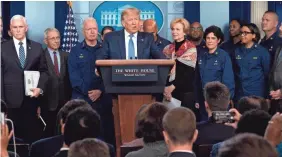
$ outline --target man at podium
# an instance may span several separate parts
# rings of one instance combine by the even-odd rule
[[[154,42],[154,38],[152,34],[143,32],[139,32],[140,12],[137,8],[128,8],[122,12],[121,16],[122,24],[124,28],[122,30],[109,33],[105,36],[103,44],[103,50],[105,59],[128,59],[126,60],[133,59],[165,59],[165,56],[160,51]]]

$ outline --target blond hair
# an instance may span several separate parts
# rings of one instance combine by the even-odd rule
[[[183,25],[183,29],[184,33],[188,34],[190,26],[189,20],[188,22],[185,18],[178,18],[174,19],[172,22],[171,20],[170,26],[171,30],[175,24],[179,23]]]
[[[140,10],[139,10],[136,8],[128,8],[124,10],[121,15],[121,20],[124,20],[124,16],[130,14],[132,12],[137,13],[140,17]]]

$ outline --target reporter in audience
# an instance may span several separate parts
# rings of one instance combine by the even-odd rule
[[[234,112],[236,113],[234,118],[236,122],[231,125],[235,128],[236,128],[235,133],[236,134],[249,133],[253,133],[255,134],[263,137],[265,133],[268,123],[271,117],[270,116],[267,112],[260,109],[252,109],[252,110],[245,112],[242,117],[238,112]],[[217,157],[218,151],[222,144],[222,142],[215,144],[212,146],[211,157]],[[235,108],[234,111],[237,111]]]
[[[18,157],[18,155],[13,152],[7,151],[9,142],[13,135],[13,131],[10,131],[9,133],[8,125],[6,123],[4,124],[1,123],[1,131],[0,129],[1,135],[0,139],[1,141],[0,143],[1,147],[1,151],[0,153],[1,157],[16,157],[14,156]]]
[[[258,28],[255,24],[251,23],[249,24],[244,24],[241,29],[240,33],[241,37],[242,46],[236,49],[234,55],[232,55],[232,59],[234,67],[234,71],[236,83],[236,88],[234,100],[238,101],[241,97],[253,95],[263,97],[265,98],[268,90],[268,77],[270,69],[270,56],[267,50],[261,46],[257,43],[260,38],[260,33]]]
[[[168,111],[163,118],[163,126],[164,130],[163,133],[165,140],[166,143],[170,153],[168,157],[196,157],[192,150],[193,150],[193,144],[197,138],[198,134],[198,130],[196,128],[196,118],[194,114],[190,109],[181,107],[177,107],[179,108],[175,108]]]
[[[176,62],[170,73],[169,79],[164,91],[164,95],[165,99],[169,101],[173,98],[177,99],[181,101],[181,106],[187,107],[196,112],[194,96],[194,81],[195,69],[197,58],[197,50],[195,45],[191,42],[185,38],[185,36],[189,30],[190,24],[186,19],[182,18],[176,18],[171,22],[170,26],[174,42],[172,44],[168,45],[164,48],[163,52],[167,58],[174,60]]]
[[[260,109],[264,111],[268,112],[269,108],[267,101],[263,98],[258,96],[244,96],[246,97],[242,97],[238,102],[238,111],[242,114],[243,114],[247,111],[251,110],[252,109]]]
[[[143,138],[144,143],[144,147],[138,151],[132,152],[131,152],[125,156],[128,157],[144,157],[142,156],[151,157],[156,157],[154,156],[163,157],[167,157],[168,153],[168,150],[166,145],[164,139],[162,132],[163,130],[162,123],[162,119],[165,114],[168,110],[168,108],[164,105],[160,103],[156,102],[148,105],[143,109],[142,110],[141,116],[137,123],[136,135]]]
[[[282,156],[282,131],[281,133],[282,125],[282,114],[278,113],[276,113],[271,119],[268,123],[268,125],[265,132],[264,137],[272,146],[276,148],[276,149],[279,154],[279,156]]]
[[[248,133],[243,133],[245,134],[240,134],[224,142],[220,149],[219,148],[219,153],[218,157],[278,157],[278,155],[274,148],[274,147],[271,146],[271,144],[261,137],[257,135]]]
[[[97,139],[91,138],[86,138],[86,139],[75,141],[77,142],[72,143],[69,150],[68,157],[110,157],[109,151],[108,147],[104,142]]]
[[[206,84],[213,81],[218,81],[226,85],[230,91],[230,95],[231,99],[233,98],[235,85],[233,71],[230,57],[227,52],[218,47],[224,40],[224,36],[220,28],[216,26],[210,26],[205,30],[204,37],[206,44],[207,48],[201,50],[204,51],[199,53],[196,69],[195,89],[196,89],[195,96],[196,94],[196,106],[199,106],[202,120],[207,120],[207,116],[205,111],[205,107],[201,105],[203,105],[205,100],[203,96],[203,89]]]
[[[234,53],[235,49],[241,46],[241,42],[240,38],[241,38],[240,32],[241,26],[245,23],[239,19],[232,19],[229,24],[229,38],[231,38],[227,41],[221,44],[220,47],[227,52],[230,56]]]
[[[67,157],[68,153],[69,147],[73,142],[87,138],[97,138],[100,134],[100,118],[98,114],[95,110],[88,108],[78,108],[74,110],[67,116],[67,117],[66,121],[62,128],[62,132],[64,137],[64,142],[63,146],[60,150],[54,157]]]
[[[63,146],[64,140],[62,133],[62,128],[66,121],[67,115],[72,111],[77,108],[91,108],[91,107],[86,101],[77,99],[74,99],[69,101],[59,110],[57,117],[57,123],[58,127],[59,135],[54,136],[42,139],[39,140],[33,143],[32,144],[30,147],[30,157],[51,157],[55,155],[60,149]]]
[[[217,81],[213,81],[215,82],[210,82],[205,85],[204,90],[205,104],[206,110],[208,114],[209,119],[208,121],[204,121],[197,124],[197,128],[199,132],[198,138],[194,143],[198,145],[203,144],[215,144],[215,143],[223,141],[233,136],[234,134],[234,130],[231,126],[227,126],[214,120],[212,116],[212,112],[217,111],[227,111],[229,103],[230,103],[230,93],[227,87],[223,84]]]

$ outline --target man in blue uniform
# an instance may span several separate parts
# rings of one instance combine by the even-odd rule
[[[149,19],[145,20],[143,24],[144,32],[151,33],[154,35],[154,40],[157,47],[159,48],[160,52],[162,52],[165,47],[171,43],[171,42],[166,39],[159,36],[158,33],[158,29],[156,21],[152,19]]]
[[[274,61],[274,57],[277,47],[282,44],[282,38],[280,37],[279,36],[279,31],[277,31],[277,29],[279,18],[276,12],[272,11],[266,11],[263,16],[262,18],[262,22],[261,23],[262,29],[265,33],[265,35],[263,39],[261,40],[260,45],[261,45],[267,49],[269,51],[271,59],[270,65],[272,68],[272,65]],[[280,27],[282,27],[281,25]]]
[[[96,69],[95,61],[102,58],[102,44],[97,41],[98,33],[98,27],[95,19],[91,17],[84,19],[83,28],[83,33],[85,37],[85,40],[73,47],[69,55],[68,62],[69,72],[71,84],[73,90],[72,95],[72,99],[82,99],[88,102],[100,115],[102,126],[102,137],[107,143],[115,144],[114,139],[114,131],[112,109],[112,100],[109,94],[104,93],[104,88],[103,84],[102,79],[95,74],[95,67]]]

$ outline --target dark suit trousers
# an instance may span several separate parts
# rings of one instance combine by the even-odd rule
[[[47,126],[46,127],[44,131],[44,136],[45,138],[53,136],[57,135],[56,134],[58,129],[57,128],[57,113],[59,112],[60,108],[59,106],[56,110],[52,111],[49,110],[44,108],[41,108],[41,115],[44,120],[45,121]]]
[[[9,118],[13,121],[14,125],[14,130],[15,136],[22,139],[26,143],[31,143],[41,138],[43,132],[43,128],[40,121],[37,116],[37,107],[38,101],[34,98],[25,97],[21,107],[19,108],[8,108],[8,118]]]
[[[106,142],[115,146],[115,138],[114,125],[114,121],[112,109],[112,97],[108,94],[102,94],[102,96],[100,100],[93,103],[92,102],[92,107],[99,113],[101,122],[101,139]]]

